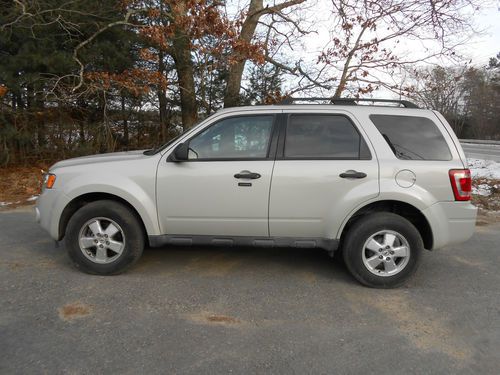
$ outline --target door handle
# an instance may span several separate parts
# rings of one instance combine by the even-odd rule
[[[354,170],[349,170],[345,172],[340,174],[339,176],[342,178],[352,178],[359,179],[364,178],[368,175],[367,174],[362,172],[358,172]]]
[[[242,171],[241,172],[234,175],[234,178],[241,179],[257,179],[261,177],[262,176],[258,173],[254,173],[246,170]]]

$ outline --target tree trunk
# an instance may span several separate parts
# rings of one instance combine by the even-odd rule
[[[36,137],[38,148],[39,150],[46,146],[46,137],[45,124],[43,118],[43,109],[44,105],[43,100],[41,97],[41,93],[36,92],[35,85],[32,83],[28,83],[26,88],[27,94],[26,93],[27,98],[26,101],[28,110],[31,117],[36,128]]]
[[[251,43],[255,33],[259,20],[263,15],[281,12],[283,9],[303,3],[306,0],[289,0],[273,6],[263,6],[263,0],[251,0],[248,9],[247,17],[244,19],[238,39],[245,43]],[[237,62],[230,66],[226,83],[226,90],[224,98],[224,107],[230,107],[239,105],[241,100],[240,95],[241,81],[246,61],[249,57],[232,51]]]
[[[47,141],[47,132],[45,120],[44,104],[43,93],[43,87],[36,86],[37,89],[35,93],[35,107],[36,113],[35,115],[37,119],[37,128],[38,132],[37,136],[38,140],[38,144],[40,148],[45,148]]]
[[[197,108],[195,87],[191,57],[190,51],[187,49],[177,50],[175,59],[180,91],[182,114],[182,121],[183,129],[187,129],[193,126],[197,121],[198,117]]]
[[[224,107],[233,107],[239,105],[240,101],[240,90],[242,77],[246,61],[245,57],[236,55],[237,59],[237,62],[230,66],[228,73],[226,84],[226,90],[224,98]],[[242,25],[241,31],[239,36],[239,40],[250,43],[254,35],[261,13],[258,12],[263,9],[263,0],[251,0],[248,11],[248,15]]]
[[[85,120],[81,119],[79,125],[79,141],[81,146],[83,146],[84,145],[86,140],[85,139],[85,128],[84,121]]]
[[[182,119],[183,130],[190,128],[197,122],[198,116],[198,110],[197,106],[193,63],[191,55],[191,49],[189,37],[182,28],[177,27],[174,36],[172,44],[173,51],[172,56],[176,66],[177,73],[180,92]],[[177,17],[187,16],[187,9],[183,1],[176,4]]]
[[[106,108],[105,97],[103,92],[99,92],[97,100],[97,130],[96,128],[97,134],[97,142],[98,142],[97,146],[99,153],[103,153],[108,152],[107,145],[107,139],[106,118],[105,114]]]
[[[160,87],[157,92],[159,104],[159,112],[160,132],[161,136],[160,143],[166,141],[168,134],[168,124],[167,117],[168,119],[167,104],[166,93],[164,89]],[[158,69],[159,73],[163,76],[165,75],[165,69],[164,54],[161,50],[159,53],[159,65]]]
[[[362,28],[351,50],[347,56],[346,60],[345,60],[341,76],[338,86],[334,94],[333,99],[340,98],[342,94],[345,90],[347,86],[348,79],[350,78],[350,74],[349,70],[351,67],[351,62],[353,57],[358,49],[361,42],[361,39],[368,27],[368,25],[362,26]]]
[[[122,120],[123,130],[123,143],[125,147],[125,148],[128,152],[129,146],[129,133],[127,116],[125,112],[126,108],[125,101],[125,97],[123,93],[121,95],[121,109],[123,121]]]

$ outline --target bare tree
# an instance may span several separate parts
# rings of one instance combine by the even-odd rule
[[[500,91],[497,81],[498,77],[496,72],[491,69],[462,66],[458,67],[439,67],[419,69],[412,78],[414,89],[410,96],[415,101],[424,107],[440,111],[447,119],[459,137],[486,138],[498,138],[500,130],[500,124],[498,114],[500,110]]]
[[[402,89],[396,84],[390,83],[390,76],[399,69],[409,69],[418,63],[426,62],[436,58],[456,59],[456,47],[464,42],[475,31],[470,16],[482,2],[475,0],[441,0],[437,1],[419,0],[382,0],[378,1],[364,0],[332,0],[333,11],[332,36],[331,45],[324,50],[319,58],[319,62],[329,67],[329,74],[335,79],[336,87],[333,97],[340,97],[346,90],[355,95],[365,94],[382,86],[396,91]],[[418,53],[413,53],[402,43],[412,43],[419,48]]]
[[[467,86],[464,81],[467,73],[471,68],[467,66],[460,66],[458,67],[445,67],[423,68],[414,71],[411,84],[413,88],[412,92],[410,96],[414,101],[423,107],[437,110],[445,116],[452,126],[456,134],[463,135],[465,119]]]
[[[241,25],[241,29],[236,40],[235,46],[241,46],[250,45],[255,35],[257,27],[261,18],[266,15],[273,15],[278,16],[289,22],[294,22],[283,11],[288,8],[302,3],[306,0],[293,0],[287,1],[271,6],[263,6],[263,0],[251,0],[244,20]],[[226,92],[224,99],[224,107],[230,107],[239,104],[239,97],[243,73],[246,61],[248,60],[247,52],[241,48],[235,48],[233,62],[230,66],[228,74]],[[264,48],[268,47],[265,40],[263,44]]]

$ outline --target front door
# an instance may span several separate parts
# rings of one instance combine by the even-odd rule
[[[158,166],[157,179],[157,200],[160,225],[164,234],[248,236],[269,236],[268,221],[268,201],[274,158],[271,145],[277,142],[274,132],[275,114],[254,115],[232,116],[217,120],[186,141],[189,147],[189,160],[182,162],[167,161],[168,153],[163,158]]]

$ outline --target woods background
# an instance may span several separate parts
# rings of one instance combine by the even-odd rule
[[[59,159],[94,153],[146,148],[161,144],[220,108],[248,104],[274,103],[287,96],[362,97],[405,97],[417,102],[420,106],[441,111],[461,138],[500,139],[500,53],[491,50],[490,63],[480,66],[460,52],[465,47],[475,48],[469,39],[482,30],[480,25],[473,24],[473,15],[491,3],[473,0],[341,0],[321,1],[301,0],[266,2],[259,0],[240,2],[200,0],[121,0],[17,0],[0,2],[0,166],[46,164]],[[307,46],[321,31],[315,19],[327,11],[328,42],[316,53],[306,53]]]

